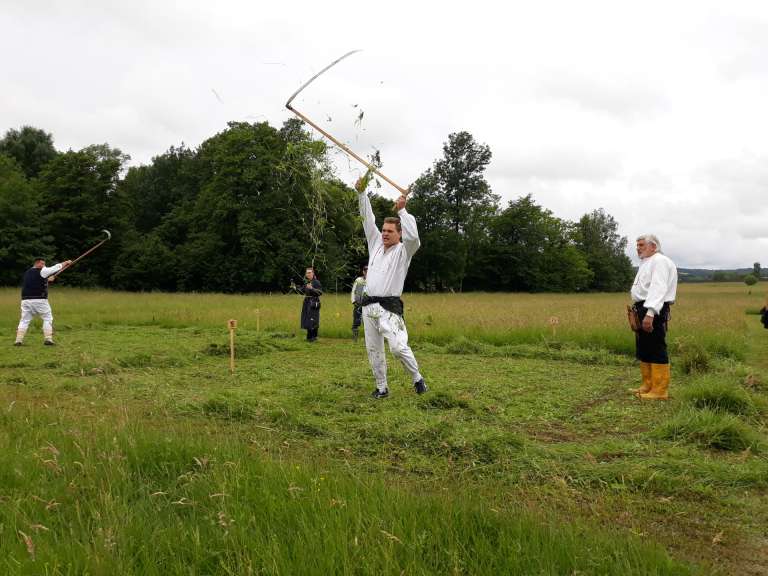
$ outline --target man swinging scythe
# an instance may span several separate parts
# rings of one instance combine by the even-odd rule
[[[366,346],[376,385],[371,397],[381,399],[389,396],[384,340],[388,341],[391,353],[400,360],[405,368],[411,375],[415,391],[419,394],[427,392],[427,386],[419,370],[418,364],[408,342],[408,335],[403,316],[404,308],[401,296],[408,269],[413,256],[420,246],[420,242],[415,218],[405,210],[409,190],[398,185],[379,171],[373,164],[364,160],[339,141],[290,105],[293,99],[315,79],[336,64],[357,51],[355,50],[344,55],[323,69],[295,92],[286,103],[286,107],[333,142],[346,153],[366,166],[368,171],[355,185],[358,195],[360,212],[367,241],[369,255],[366,293],[362,300]],[[380,232],[377,228],[366,189],[374,172],[397,189],[401,194],[395,205],[398,217],[386,217]]]
[[[53,315],[48,299],[48,283],[54,281],[59,274],[85,257],[111,239],[111,233],[107,230],[102,230],[106,234],[105,238],[74,260],[68,260],[47,268],[44,258],[40,257],[35,259],[32,267],[27,270],[23,276],[21,298],[21,316],[14,345],[21,346],[29,326],[35,316],[41,317],[43,322],[44,345],[53,346]]]

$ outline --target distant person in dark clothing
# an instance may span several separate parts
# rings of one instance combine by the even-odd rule
[[[764,328],[768,329],[768,299],[767,299],[766,303],[767,304],[762,307],[760,311],[761,319],[761,323],[763,324]]]
[[[322,294],[322,287],[320,282],[317,278],[316,273],[313,267],[307,267],[303,285],[297,288],[298,292],[304,295],[301,316],[301,328],[307,330],[307,342],[314,342],[317,340],[320,320],[320,309],[321,305],[320,298]]]
[[[53,317],[51,308],[48,301],[48,278],[71,265],[72,261],[68,260],[50,267],[45,267],[45,259],[37,258],[34,262],[33,266],[26,271],[23,278],[21,297],[21,318],[17,328],[15,346],[21,346],[32,319],[36,316],[42,317],[43,322],[44,345],[53,346]]]

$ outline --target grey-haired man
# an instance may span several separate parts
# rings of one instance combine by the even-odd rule
[[[636,354],[641,366],[642,382],[641,387],[633,391],[640,399],[667,399],[670,380],[670,367],[666,341],[666,337],[671,305],[675,302],[677,283],[677,269],[671,259],[661,253],[661,244],[655,235],[647,234],[637,238],[636,243],[637,254],[642,259],[630,293],[633,303],[633,308],[640,325],[636,333]]]

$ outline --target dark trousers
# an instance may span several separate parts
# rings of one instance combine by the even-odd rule
[[[654,316],[652,332],[646,332],[642,329],[636,333],[636,357],[642,362],[657,364],[669,364],[669,358],[667,349],[666,338],[667,328],[670,315],[670,308],[669,303],[665,303],[658,315]],[[639,302],[634,305],[635,309],[641,322],[645,317],[647,310],[644,306],[644,302]]]
[[[319,327],[311,329],[307,329],[307,338],[306,336],[307,341],[314,341],[317,339],[318,335]]]
[[[362,322],[362,306],[358,304],[354,304],[353,309],[353,319],[352,328],[353,332],[358,330]]]

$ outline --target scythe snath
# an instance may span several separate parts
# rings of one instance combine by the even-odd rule
[[[72,267],[79,261],[90,254],[106,242],[111,239],[111,233],[106,229],[101,231],[106,234],[106,238],[105,238],[84,253],[79,256],[74,260],[73,260],[69,266],[50,276],[48,280],[55,278],[65,270]]]
[[[359,50],[352,50],[334,61],[312,77],[310,80],[305,83],[295,92],[290,97],[286,103],[286,108],[292,112],[327,138],[343,151],[364,165],[371,172],[375,173],[399,191],[403,196],[407,196],[409,192],[408,188],[403,188],[381,172],[378,168],[371,163],[365,160],[333,136],[319,126],[303,114],[294,108],[291,104],[294,99],[317,78],[331,68],[349,56],[361,51]]]

